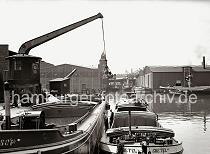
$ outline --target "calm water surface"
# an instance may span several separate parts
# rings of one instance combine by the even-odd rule
[[[155,101],[158,102],[153,104],[153,108],[154,112],[158,113],[159,117],[159,121],[160,123],[163,127],[172,129],[175,133],[175,137],[178,141],[182,141],[184,150],[183,154],[210,154],[210,95],[198,95],[198,98],[196,103],[191,105],[190,110],[189,109],[188,104],[183,104],[177,103],[178,97],[174,97],[173,103],[168,103],[168,100],[166,100],[166,103],[161,103],[160,99]]]
[[[178,140],[183,142],[184,152],[183,154],[210,154],[210,112],[194,112],[192,113],[159,113],[159,121],[163,127],[172,129],[175,133],[175,138]]]

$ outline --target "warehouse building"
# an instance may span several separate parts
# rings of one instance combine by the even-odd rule
[[[62,93],[91,93],[100,92],[101,89],[103,89],[105,83],[103,79],[104,72],[106,67],[107,67],[107,63],[106,54],[103,52],[99,61],[98,68],[93,68],[78,66],[77,65],[65,64],[55,66],[51,64],[42,61],[41,63],[40,76],[40,81],[43,89],[50,90],[50,84],[51,82],[51,87],[55,85],[56,83],[56,86],[59,85],[62,87],[63,91]],[[65,78],[68,74],[74,70],[75,68],[76,72],[72,74],[70,78]]]
[[[21,80],[22,85],[15,85],[17,91],[17,86],[21,87],[21,86],[25,87],[29,85],[29,84],[24,83],[25,81],[29,82],[28,79],[32,82],[38,83],[38,87],[42,86],[42,89],[49,90],[50,86],[49,85],[49,81],[58,78],[63,78],[75,69],[77,69],[76,73],[75,73],[67,80],[62,80],[69,83],[64,84],[68,86],[64,91],[66,93],[67,89],[69,93],[91,93],[100,92],[105,86],[106,82],[104,82],[104,73],[107,67],[108,69],[106,55],[104,51],[101,56],[99,61],[98,68],[94,68],[78,66],[75,65],[65,64],[55,66],[52,64],[47,63],[42,61],[38,67],[33,66],[29,65],[23,65],[30,69],[31,67],[30,71],[23,71],[22,62],[29,63],[27,62],[40,57],[26,56],[21,58],[21,55],[15,56],[17,53],[13,52],[8,49],[8,45],[0,45],[0,102],[4,102],[4,94],[3,85],[4,81],[11,80],[16,81],[14,82]],[[32,71],[38,75],[26,76],[31,73],[29,72]],[[21,59],[21,65],[15,61],[20,61],[18,60]],[[37,80],[32,79],[37,76],[38,76]],[[18,80],[17,80],[16,76],[18,72]],[[29,57],[29,60],[25,58]],[[35,68],[39,68],[36,71]],[[20,71],[22,73],[20,76]],[[8,71],[9,69],[10,67],[10,71]]]
[[[202,66],[147,66],[143,68],[145,69],[140,70],[140,71],[136,80],[136,84],[139,88],[140,87],[148,88],[152,90],[156,90],[160,88],[160,86],[166,87],[169,86],[181,86],[185,87],[189,86],[188,82],[190,77],[190,85],[191,87],[200,86],[210,86],[210,68],[207,67],[205,70]]]

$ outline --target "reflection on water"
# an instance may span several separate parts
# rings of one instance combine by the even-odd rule
[[[168,100],[163,100],[163,98],[159,98],[155,100],[157,102],[152,104],[153,108],[154,111],[158,113],[159,117],[159,121],[160,123],[163,127],[172,129],[175,133],[175,137],[178,141],[182,141],[184,150],[183,154],[210,154],[210,95],[197,95],[197,101],[195,104],[191,104],[190,109],[190,113],[189,111],[189,107],[187,103],[183,104],[177,103],[179,99],[178,96],[175,96],[172,103],[168,103]],[[165,103],[161,103],[161,101],[167,102]]]
[[[178,96],[174,97],[173,103],[168,103],[168,100],[165,100],[166,103],[161,103],[162,100],[163,102],[163,98],[156,99],[156,103],[153,104],[153,109],[154,111],[159,113],[159,121],[163,127],[172,129],[175,133],[175,138],[178,140],[183,142],[184,154],[210,154],[210,95],[197,95],[197,101],[195,104],[191,104],[190,108],[188,103],[183,104],[177,103],[179,99],[178,100]]]
[[[210,111],[210,95],[197,95],[197,99],[196,103],[191,104],[189,103],[180,103],[179,100],[179,95],[175,96],[172,100],[170,104],[169,102],[171,101],[166,97],[165,98],[163,94],[162,96],[164,97],[157,97],[155,101],[155,103],[153,103],[153,110],[156,112],[190,112],[188,111],[195,112],[200,112],[204,111],[205,112]]]
[[[159,113],[159,121],[163,127],[172,129],[175,133],[175,138],[178,140],[183,142],[184,152],[184,154],[209,154],[210,152],[210,112],[203,112],[181,113],[173,113],[169,112],[171,113]]]

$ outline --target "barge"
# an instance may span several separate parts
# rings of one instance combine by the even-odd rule
[[[91,153],[95,150],[101,136],[101,129],[103,126],[103,121],[105,102],[99,103],[97,102],[81,101],[76,106],[69,103],[45,103],[33,106],[30,110],[26,110],[22,112],[19,116],[15,116],[10,120],[12,121],[11,130],[0,130],[0,153],[15,154],[32,154],[39,153],[50,154],[73,153],[84,154]]]
[[[125,102],[117,107],[116,111],[112,112],[114,113],[113,123],[111,120],[111,127],[105,132],[104,130],[102,137],[100,141],[100,153],[107,154],[158,154],[156,153],[163,154],[182,154],[183,150],[182,143],[174,139],[175,133],[170,129],[163,128],[158,122],[158,117],[155,113],[148,110],[147,108],[147,104],[142,103],[134,103],[125,104]]]

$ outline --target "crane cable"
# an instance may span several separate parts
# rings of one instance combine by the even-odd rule
[[[103,52],[106,57],[106,52],[105,39],[104,27],[103,18],[102,19],[102,27],[103,41]],[[108,65],[107,67],[106,65],[105,70],[106,73],[105,73],[108,78],[113,77],[112,72],[111,74],[111,70],[110,72]]]
[[[103,52],[106,53],[105,46],[105,39],[104,28],[103,17],[102,20],[102,28],[103,40]]]

